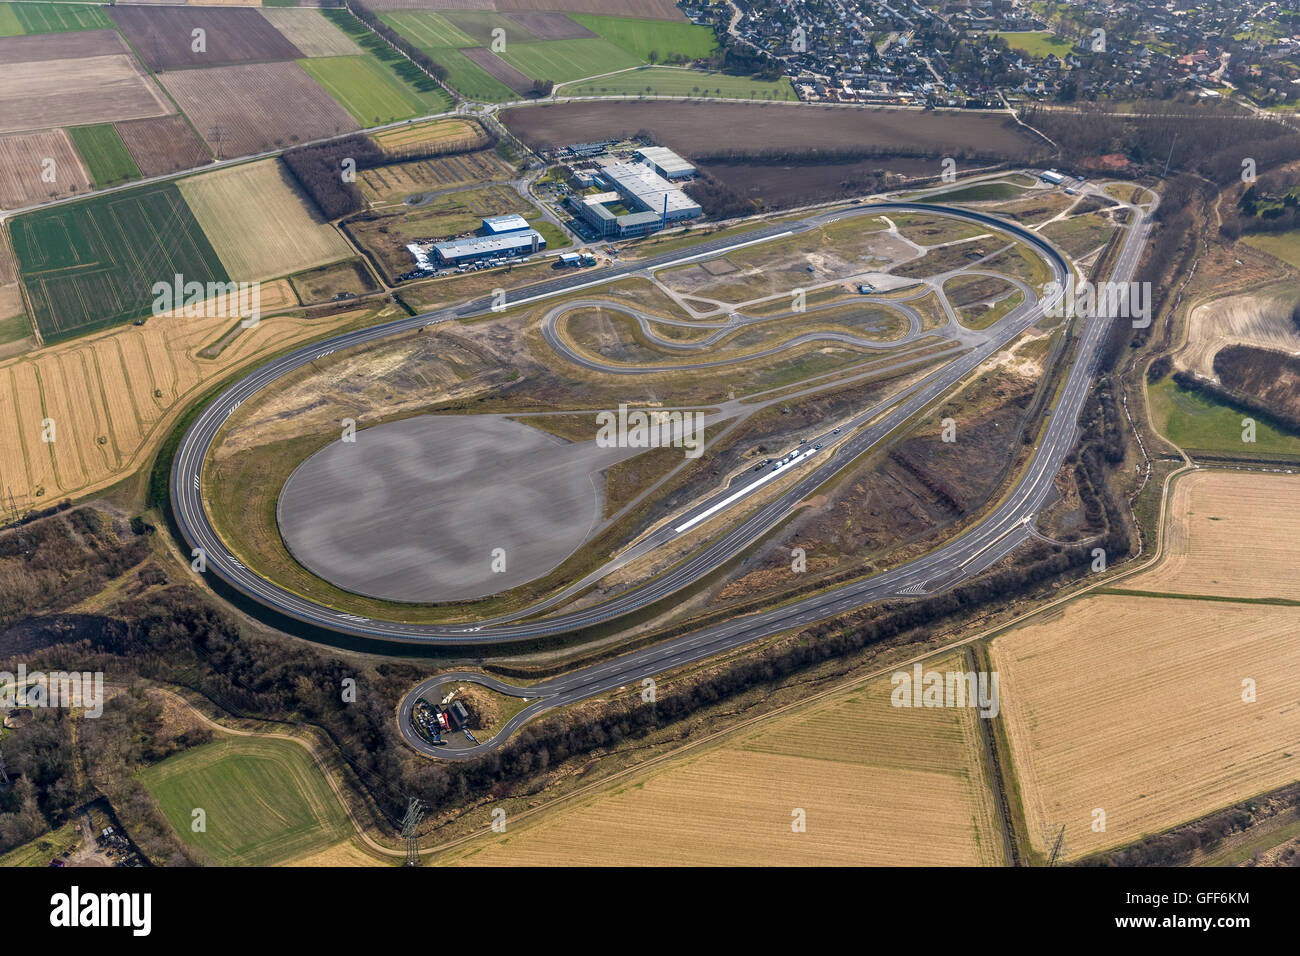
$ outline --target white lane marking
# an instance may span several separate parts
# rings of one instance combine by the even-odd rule
[[[682,533],[765,484],[783,474],[816,452],[814,447],[805,452],[796,459],[779,464],[763,476],[687,521],[673,529],[675,533]]]

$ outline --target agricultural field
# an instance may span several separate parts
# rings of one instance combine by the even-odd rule
[[[0,136],[0,208],[13,209],[85,191],[90,188],[90,178],[67,133],[61,129]],[[48,160],[53,160],[54,182],[44,182],[43,174]]]
[[[542,12],[513,12],[505,14],[507,18],[522,27],[533,37],[540,40],[571,39],[596,35],[592,31],[564,13]]]
[[[164,115],[174,110],[148,79],[117,32],[100,30],[72,33],[0,38],[0,133],[5,132],[89,124]]]
[[[1067,859],[1126,843],[1300,778],[1300,754],[1295,751],[1300,719],[1291,690],[1300,671],[1300,634],[1294,629],[1295,607],[1261,599],[1296,594],[1292,570],[1300,554],[1290,503],[1300,488],[1300,478],[1228,472],[1203,472],[1180,478],[1171,501],[1166,558],[1154,568],[1068,605],[1052,619],[1029,624],[995,639],[990,650],[1001,678],[1003,714],[1031,841],[1040,853],[1063,825]],[[1258,700],[1243,698],[1244,679],[1253,681]],[[1095,809],[1105,811],[1105,832],[1093,828]],[[1240,534],[1252,533],[1250,552],[1241,552]],[[1224,559],[1229,536],[1236,541],[1231,563]]]
[[[441,91],[421,93],[407,86],[372,55],[336,56],[300,60],[300,66],[363,126],[374,126],[441,111],[447,106],[447,95]]]
[[[178,188],[230,277],[236,281],[265,280],[337,261],[351,255],[351,248],[333,226],[321,218],[311,201],[302,194],[288,171],[278,159],[269,159],[227,168],[179,180]]]
[[[520,70],[493,51],[485,48],[477,47],[454,52],[468,60],[488,74],[496,81],[508,88],[517,96],[527,93],[532,87],[532,77]]]
[[[177,71],[162,74],[161,81],[219,157],[247,155],[353,131],[359,128],[354,118],[323,89],[296,62],[277,62]]]
[[[309,751],[297,742],[280,739],[245,737],[215,741],[174,756],[144,770],[139,776],[182,841],[195,847],[221,866],[268,866],[282,864],[321,851],[346,840],[352,830],[345,810]],[[206,832],[193,833],[191,813],[201,807],[206,813]]]
[[[236,369],[264,361],[286,348],[348,328],[374,311],[353,311],[310,320],[277,313],[298,308],[298,301],[287,281],[276,281],[261,285],[262,318],[255,327],[245,329],[227,314],[206,314],[196,317],[158,316],[141,326],[127,325],[47,347],[29,355],[0,360],[0,485],[12,490],[19,507],[38,507],[70,495],[88,494],[116,483],[145,466],[156,447],[186,407],[215,382]],[[42,443],[40,423],[47,415],[56,419],[57,442]]]
[[[272,8],[261,10],[261,15],[307,58],[361,55],[363,51],[359,45],[316,9]]]
[[[149,67],[155,71],[194,67],[210,68],[244,63],[299,59],[305,54],[255,9],[239,8],[167,7],[114,5],[109,8],[109,15]],[[201,52],[193,50],[192,32],[200,28],[206,33],[206,49]]]
[[[23,215],[13,221],[11,236],[38,329],[45,341],[55,341],[147,315],[153,300],[152,285],[180,273],[188,281],[227,281],[229,276],[175,184],[157,184]]]
[[[1191,455],[1281,459],[1291,461],[1300,460],[1300,438],[1281,431],[1262,421],[1256,420],[1254,443],[1243,442],[1243,418],[1252,417],[1245,411],[1216,400],[1204,394],[1183,388],[1170,377],[1148,385],[1148,393],[1152,423],[1160,433]]]
[[[699,59],[710,56],[716,48],[715,35],[710,27],[687,23],[676,23],[657,20],[578,14],[572,19],[645,63],[661,61],[674,54],[691,59]]]
[[[411,124],[370,134],[371,140],[382,149],[398,153],[411,148],[435,146],[471,139],[478,139],[484,134],[478,125],[462,118],[446,118]]]
[[[199,167],[212,161],[212,156],[196,135],[188,120],[179,113],[164,117],[116,123],[116,129],[143,178]]]
[[[500,57],[532,79],[545,79],[560,83],[638,66],[643,62],[640,58],[601,38],[580,39],[508,44]]]
[[[507,835],[477,841],[445,861],[474,865],[712,865],[723,859],[734,865],[1000,865],[1004,850],[993,797],[986,778],[978,717],[968,708],[905,708],[890,706],[891,681],[883,678],[817,702],[793,714],[770,719],[722,744],[677,758],[632,780],[508,830]],[[966,670],[963,656],[955,655],[926,665],[933,670]],[[806,813],[806,832],[795,832],[791,825],[797,808]]]
[[[758,99],[793,101],[797,98],[788,78],[764,80],[715,72],[672,67],[643,67],[612,75],[566,84],[560,92],[561,96],[648,95],[657,96],[702,97],[721,99]]]
[[[1297,300],[1297,291],[1291,283],[1281,283],[1244,294],[1226,296],[1196,305],[1189,316],[1186,345],[1175,356],[1176,365],[1207,377],[1214,377],[1213,358],[1223,346],[1237,344],[1300,354],[1300,330],[1291,322],[1290,313]]]
[[[1200,471],[1178,478],[1170,497],[1169,513],[1179,517],[1169,528],[1164,541],[1164,557],[1157,567],[1124,580],[1124,589],[1259,600],[1278,598],[1300,602],[1300,581],[1294,570],[1300,563],[1300,516],[1287,504],[1300,494],[1300,477],[1212,471]],[[1242,560],[1242,542],[1250,542],[1249,557]]]
[[[67,131],[83,160],[94,184],[98,188],[120,184],[140,178],[141,174],[113,123],[88,126],[72,127]]]
[[[381,15],[382,20],[417,46],[448,71],[446,82],[469,98],[486,101],[501,101],[515,98],[518,93],[531,87],[531,81],[527,81],[507,64],[482,45],[489,42],[490,26],[481,41],[477,40],[448,19],[453,12],[437,13],[426,10],[402,10]],[[526,41],[531,35],[510,20],[499,18],[500,23],[495,25],[506,31],[507,44]],[[476,30],[483,21],[468,19],[462,21],[468,28]]]
[[[41,3],[0,3],[0,36],[42,34],[88,30],[111,29],[113,25],[99,5],[56,2]]]
[[[806,149],[811,142],[824,149],[857,148],[864,142],[890,143],[906,150],[976,149],[1025,159],[1038,154],[1039,147],[1007,124],[1005,117],[965,113],[922,113],[871,109],[829,110],[810,105],[649,102],[587,102],[514,107],[500,114],[505,125],[531,147],[546,149],[575,142],[600,140],[618,131],[647,130],[653,139],[689,157],[692,153],[715,150],[721,142],[734,149]]]
[[[426,191],[438,191],[478,183],[507,182],[515,177],[515,171],[491,149],[473,153],[396,163],[359,171],[358,182],[365,197],[372,203],[392,202]]]

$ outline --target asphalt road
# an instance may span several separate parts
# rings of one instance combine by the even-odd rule
[[[179,528],[192,549],[202,549],[207,570],[243,594],[295,619],[343,633],[370,639],[451,645],[503,642],[559,634],[619,617],[679,590],[738,553],[847,462],[947,391],[953,384],[1039,318],[1039,311],[1027,302],[997,324],[997,334],[891,399],[892,409],[879,424],[858,431],[811,466],[778,499],[718,537],[689,560],[645,586],[586,609],[515,624],[515,619],[537,612],[539,606],[472,626],[426,625],[374,620],[328,608],[289,592],[245,567],[229,552],[210,523],[202,498],[202,463],[222,423],[240,405],[283,376],[334,352],[422,326],[491,312],[492,300],[486,297],[470,304],[406,318],[296,350],[258,369],[230,386],[200,413],[182,439],[173,463],[171,489],[173,509]],[[1057,251],[1035,234],[999,219],[969,210],[914,203],[883,203],[816,215],[797,222],[706,242],[683,253],[672,253],[607,270],[595,278],[589,273],[572,274],[518,291],[511,306],[609,282],[622,276],[693,260],[759,240],[814,228],[830,219],[902,211],[939,212],[1003,230],[1029,243],[1045,257],[1058,281],[1063,281],[1068,269]],[[667,527],[641,541],[638,553],[647,553],[677,535]],[[737,483],[682,514],[685,521],[737,490]],[[854,425],[884,412],[883,406],[864,411]]]
[[[952,385],[1042,316],[1040,303],[1024,303],[996,325],[997,334],[890,400],[892,408],[878,424],[860,430],[805,470],[802,476],[767,506],[718,535],[695,555],[647,585],[588,608],[517,623],[511,619],[535,613],[537,608],[474,626],[419,625],[374,620],[339,612],[293,595],[247,569],[226,550],[208,520],[201,494],[201,465],[220,425],[235,408],[277,379],[332,352],[423,325],[489,312],[490,299],[350,333],[285,355],[233,384],[199,415],[182,440],[173,464],[171,485],[174,514],[190,546],[203,549],[208,571],[249,597],[294,618],[343,633],[372,639],[465,646],[561,633],[624,615],[679,590],[742,550],[840,468],[950,389]],[[1013,490],[980,524],[933,552],[898,567],[770,611],[717,625],[530,688],[510,688],[518,696],[536,697],[491,742],[452,752],[429,745],[410,728],[409,713],[424,684],[402,703],[403,731],[411,745],[429,755],[462,759],[498,747],[515,729],[542,711],[616,688],[766,636],[806,625],[890,596],[922,594],[944,589],[992,565],[1028,537],[1032,518],[1050,498],[1055,474],[1077,438],[1077,416],[1087,396],[1109,316],[1085,319],[1076,359],[1030,465]],[[933,211],[995,227],[1028,242],[1046,259],[1057,282],[1064,282],[1069,270],[1059,253],[1035,234],[1005,221],[970,210],[914,203],[884,203],[810,217],[796,223],[710,241],[681,254],[669,254],[606,271],[596,278],[581,273],[519,291],[512,305],[593,286],[628,274],[696,259],[757,239],[806,230],[832,218],[906,211]],[[1136,210],[1111,280],[1127,281],[1135,270],[1149,226]],[[678,521],[686,522],[738,489],[737,483],[685,512]],[[645,551],[662,545],[682,524],[675,522],[640,543]],[[859,416],[862,423],[884,409],[871,409]],[[448,679],[443,674],[425,683],[432,686]]]

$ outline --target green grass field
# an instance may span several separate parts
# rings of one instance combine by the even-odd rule
[[[0,869],[7,869],[15,867],[48,867],[53,859],[76,847],[80,841],[75,822],[68,822],[57,830],[49,831],[28,843],[19,846],[0,857]]]
[[[1072,49],[1073,45],[1070,41],[1062,40],[1047,32],[1007,32],[996,35],[1005,39],[1011,49],[1022,51],[1034,58],[1044,58],[1050,54],[1054,53],[1061,58]]]
[[[381,20],[420,47],[427,50],[446,47],[461,48],[479,45],[474,39],[459,29],[440,14],[429,11],[398,11],[379,15]]]
[[[1278,258],[1290,264],[1300,268],[1300,229],[1287,232],[1263,234],[1253,234],[1242,237],[1241,241],[1253,247]]]
[[[399,11],[381,14],[381,20],[412,42],[448,71],[446,83],[467,97],[477,101],[494,102],[516,99],[517,94],[460,52],[460,48],[477,46],[476,41],[441,15],[427,11]]]
[[[25,339],[31,335],[31,326],[25,312],[14,316],[0,319],[0,345],[5,345]]]
[[[14,3],[0,3],[0,37],[24,35],[24,29],[14,10]]]
[[[1153,422],[1162,433],[1190,454],[1242,457],[1246,458],[1261,457],[1300,458],[1300,438],[1279,431],[1256,418],[1256,440],[1253,444],[1242,441],[1242,418],[1253,417],[1250,413],[1181,387],[1169,377],[1148,387]]]
[[[337,844],[349,836],[349,822],[343,807],[307,750],[293,741],[250,737],[218,740],[164,760],[140,773],[141,779],[182,841],[198,848],[222,866],[267,866],[281,864]],[[193,810],[203,809],[206,819],[206,832],[193,833]]]
[[[170,282],[177,273],[187,282],[228,282],[230,277],[174,183],[145,186],[23,215],[13,221],[11,235],[21,274],[34,310],[33,318],[47,344],[148,315],[155,297],[151,287],[158,281]]]
[[[606,73],[640,65],[643,60],[599,37],[578,39],[508,44],[500,57],[533,79],[548,79],[558,83]]]
[[[428,76],[405,57],[382,40],[347,10],[323,9],[322,14],[345,33],[381,66],[387,82],[401,88],[419,103],[414,112],[407,115],[427,115],[446,111],[452,107],[452,99],[437,81]]]
[[[519,95],[468,58],[459,49],[452,47],[425,49],[436,62],[448,70],[447,83],[469,99],[487,102],[494,102],[517,99]]]
[[[764,99],[794,101],[796,96],[788,78],[767,81],[715,72],[666,67],[646,67],[641,69],[567,85],[558,94],[566,96],[640,95],[703,97],[726,99]]]
[[[336,100],[364,126],[377,125],[443,111],[450,103],[444,91],[420,93],[403,83],[372,55],[364,55],[302,59],[297,62]]]
[[[88,4],[60,3],[24,3],[0,3],[0,36],[8,36],[102,29],[114,29],[114,25],[99,6]]]
[[[644,62],[653,62],[651,54],[656,52],[659,62],[676,53],[692,60],[707,57],[716,50],[716,39],[710,27],[693,24],[644,19],[576,14],[572,19]]]
[[[141,173],[113,124],[100,124],[91,126],[72,127],[68,129],[69,135],[85,163],[95,186],[99,188],[123,183],[141,177]]]

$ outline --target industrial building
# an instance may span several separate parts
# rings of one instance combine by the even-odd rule
[[[652,168],[659,175],[666,179],[671,180],[693,177],[697,169],[689,162],[667,147],[652,146],[637,149],[634,154],[642,163]]]
[[[497,235],[477,236],[435,244],[433,248],[440,261],[446,264],[458,264],[496,258],[511,258],[536,253],[545,248],[546,242],[539,232],[530,228],[524,230]]]
[[[525,219],[517,213],[483,218],[481,222],[481,235],[434,244],[433,250],[443,264],[457,264],[497,258],[510,258],[539,252],[546,244],[540,233],[530,227]]]
[[[613,190],[586,196],[571,196],[569,202],[570,208],[603,237],[629,238],[649,234],[673,222],[699,217],[702,213],[701,207],[681,190],[677,184],[668,180],[649,164],[611,162],[601,166],[598,178]],[[609,207],[625,206],[627,211],[619,213]]]
[[[507,214],[498,216],[486,217],[482,219],[482,228],[485,235],[496,235],[525,230],[529,228],[527,221],[521,216],[517,214]]]

